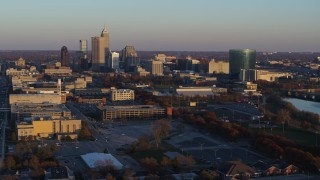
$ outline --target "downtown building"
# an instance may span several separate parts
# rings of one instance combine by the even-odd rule
[[[255,69],[256,59],[256,50],[244,49],[242,50],[229,50],[229,73],[231,79],[240,79],[241,68],[242,69],[247,70],[251,69]]]
[[[61,53],[60,51],[61,55],[61,66],[69,66],[69,54],[68,50],[66,46],[63,46],[61,49]]]
[[[105,57],[106,51],[109,51],[109,33],[105,27],[101,33],[101,36],[99,37],[93,37],[91,38],[92,42],[92,70],[94,71],[101,72],[105,71],[106,67],[106,61],[105,63],[106,58]]]
[[[209,66],[208,70],[209,68],[208,74],[229,74],[229,62],[221,61],[216,61],[213,59],[209,62]]]
[[[139,64],[140,66],[140,58],[139,58],[134,46],[128,46],[128,45],[122,50],[121,63],[126,73],[130,72],[134,72],[134,71]]]
[[[163,76],[163,61],[157,60],[150,60],[145,62],[146,68],[147,71],[151,72],[152,75],[157,76]]]
[[[80,50],[75,52],[77,53],[76,54],[73,63],[73,69],[77,71],[85,71],[89,69],[88,49],[88,41],[86,40],[80,40]]]

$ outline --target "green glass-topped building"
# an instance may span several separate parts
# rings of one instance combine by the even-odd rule
[[[230,78],[233,79],[239,79],[239,77],[241,69],[255,69],[256,59],[256,50],[244,49],[242,50],[229,50],[229,66]]]

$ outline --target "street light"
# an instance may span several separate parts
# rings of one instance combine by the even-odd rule
[[[316,131],[316,147],[318,147],[318,142],[317,138],[318,134],[318,131]]]
[[[282,131],[284,137],[284,120],[282,123]]]
[[[199,143],[201,148],[201,158],[203,161],[203,145],[206,143]]]

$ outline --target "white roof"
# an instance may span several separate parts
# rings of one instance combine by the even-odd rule
[[[123,166],[115,157],[110,154],[100,153],[86,153],[88,154],[81,155],[81,157],[85,163],[86,163],[89,168],[96,168],[100,166],[105,166],[109,163],[111,162],[113,166],[117,169],[122,169],[123,167]]]

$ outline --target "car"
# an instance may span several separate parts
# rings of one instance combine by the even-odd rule
[[[76,146],[75,148],[78,149],[80,147]]]

